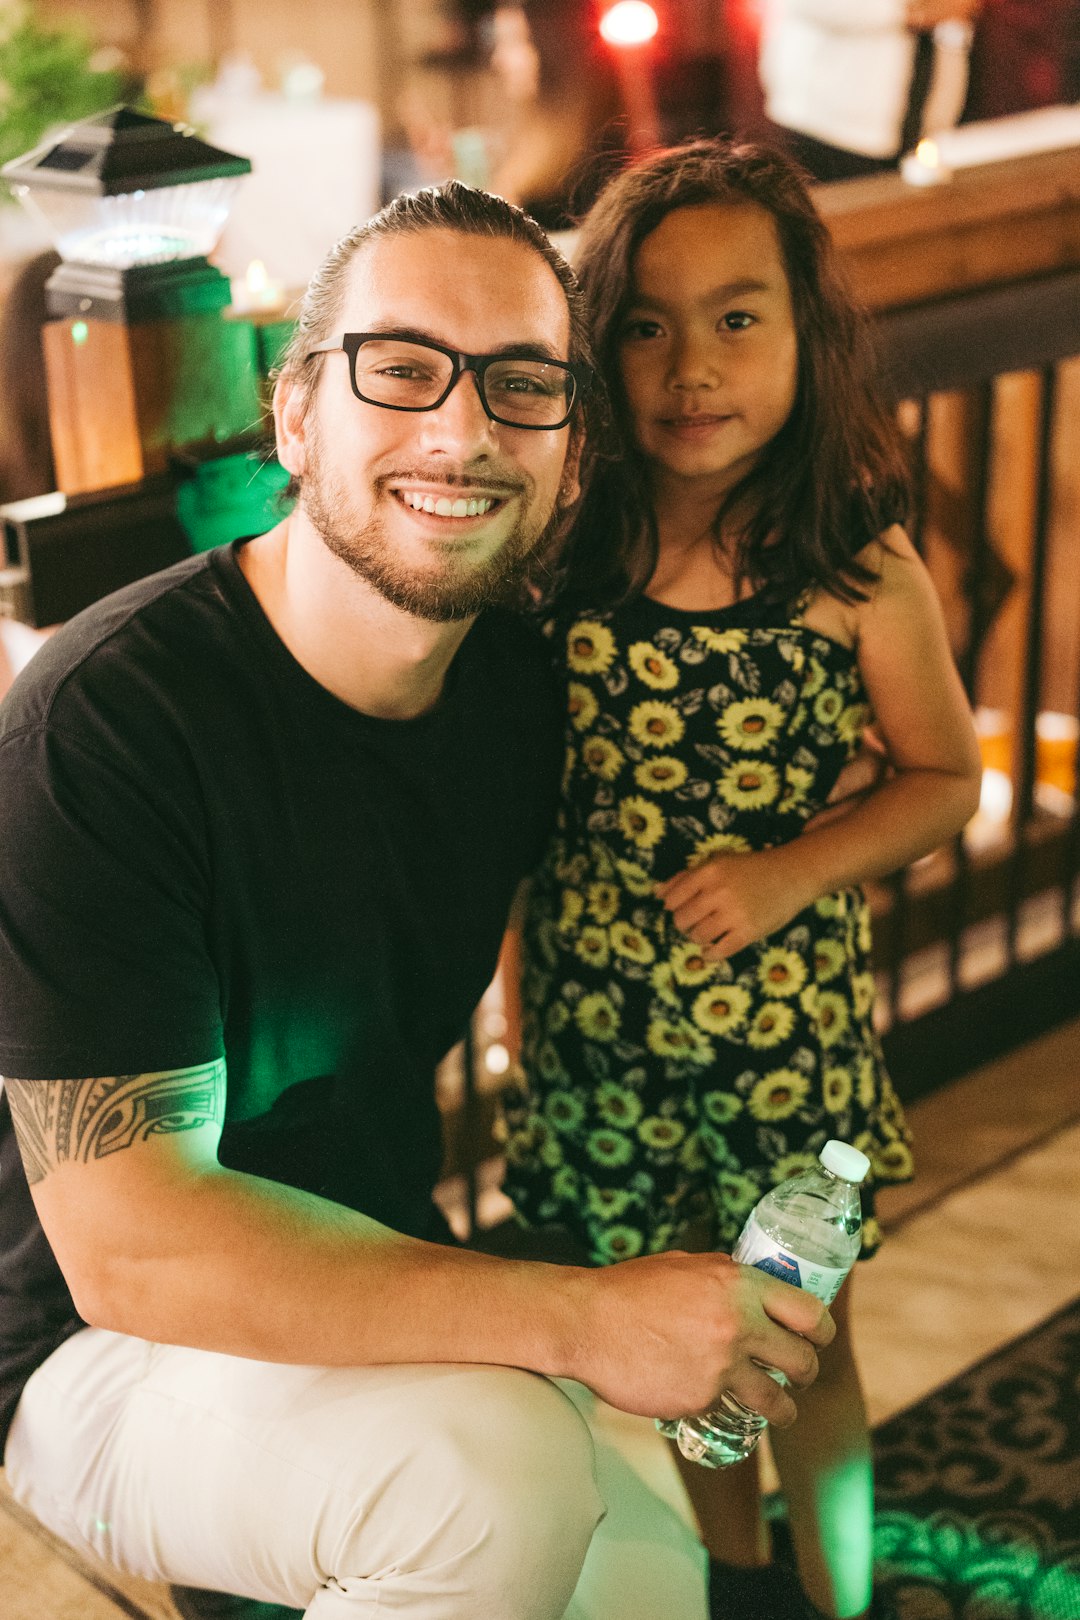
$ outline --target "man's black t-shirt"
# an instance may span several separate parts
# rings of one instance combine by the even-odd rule
[[[484,614],[466,635],[436,709],[411,722],[382,721],[352,710],[314,681],[291,656],[267,622],[229,547],[208,553],[121,591],[77,617],[39,651],[0,709],[0,1073],[27,1080],[139,1073],[227,1058],[227,1116],[219,1153],[222,1164],[322,1194],[414,1236],[430,1231],[441,1144],[432,1069],[457,1040],[492,975],[510,898],[539,855],[555,805],[560,744],[555,688],[542,640],[511,614]],[[80,1322],[33,1210],[4,1099],[0,1104],[0,1443],[25,1378]]]

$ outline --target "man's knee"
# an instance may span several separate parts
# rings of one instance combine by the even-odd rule
[[[438,1612],[438,1600],[451,1602],[447,1611],[501,1620],[558,1620],[570,1599],[593,1533],[605,1509],[596,1487],[591,1435],[572,1402],[551,1381],[512,1368],[445,1369],[452,1375],[427,1413],[423,1401],[411,1403],[408,1420],[399,1431],[398,1465],[380,1507],[393,1522],[394,1549],[381,1580],[396,1588],[392,1602],[404,1608],[422,1596]],[[370,1501],[357,1522],[357,1551],[370,1572],[373,1538],[390,1549],[372,1521]],[[403,1515],[411,1527],[403,1536]]]
[[[561,1616],[571,1597],[593,1533],[605,1510],[596,1485],[592,1440],[586,1424],[572,1402],[552,1382],[533,1374],[493,1368],[477,1370],[467,1407],[470,1417],[467,1437],[450,1438],[450,1466],[459,1471],[454,1498],[460,1517],[463,1569],[468,1569],[467,1586],[476,1614],[519,1617],[524,1620]]]
[[[490,1426],[485,1429],[483,1448],[477,1462],[494,1509],[506,1515],[507,1529],[519,1528],[522,1538],[545,1536],[556,1542],[567,1538],[581,1545],[582,1556],[604,1510],[596,1485],[593,1443],[587,1424],[569,1398],[554,1384],[540,1376],[499,1369],[508,1375],[504,1388],[493,1391],[494,1408],[489,1412]]]

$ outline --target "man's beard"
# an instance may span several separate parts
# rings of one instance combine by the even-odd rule
[[[381,522],[377,518],[359,519],[340,480],[328,472],[317,432],[313,436],[310,424],[307,435],[307,463],[300,496],[303,511],[328,549],[394,606],[426,621],[445,622],[470,618],[486,608],[515,600],[535,555],[544,552],[561,519],[557,507],[545,523],[530,523],[524,512],[496,553],[479,564],[469,564],[456,555],[422,573],[411,571],[396,558]],[[422,483],[430,478],[431,468],[395,469],[394,483],[406,482],[411,477]]]

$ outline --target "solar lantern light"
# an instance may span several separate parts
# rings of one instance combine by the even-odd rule
[[[207,259],[220,237],[237,188],[251,168],[250,160],[208,145],[190,129],[120,106],[80,122],[0,169],[17,198],[47,229],[63,261],[46,284],[47,320],[43,332],[53,449],[60,489],[69,495],[133,482],[165,468],[175,447],[229,439],[248,428],[258,412],[254,335],[249,325],[219,318],[231,299],[230,280]]]
[[[240,180],[251,170],[250,160],[212,148],[187,128],[119,106],[69,127],[62,135],[5,164],[0,172],[22,204],[44,225],[63,261],[47,287],[49,312],[134,320],[163,311],[230,302],[227,282],[206,258],[218,241]]]

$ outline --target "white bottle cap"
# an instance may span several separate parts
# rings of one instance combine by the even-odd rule
[[[870,1169],[870,1159],[854,1146],[833,1138],[825,1144],[819,1155],[819,1161],[828,1170],[842,1179],[855,1184],[861,1183]]]

